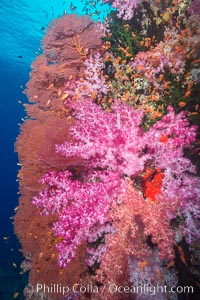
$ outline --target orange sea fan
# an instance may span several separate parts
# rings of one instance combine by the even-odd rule
[[[83,256],[85,252],[85,246],[81,245],[78,251],[77,257],[67,270],[60,270],[57,264],[57,252],[55,248],[56,240],[50,229],[57,218],[56,216],[41,216],[37,208],[32,205],[32,199],[41,189],[40,183],[38,182],[42,175],[51,170],[61,171],[70,168],[75,168],[81,161],[76,158],[67,158],[55,152],[55,144],[61,144],[66,141],[72,141],[69,131],[69,127],[74,124],[74,120],[64,106],[61,91],[67,79],[74,77],[78,79],[83,73],[83,64],[86,57],[89,53],[97,51],[101,46],[101,34],[98,24],[93,22],[87,17],[79,17],[67,15],[53,22],[43,42],[44,53],[38,56],[33,64],[29,82],[25,91],[31,103],[25,105],[28,117],[21,127],[21,132],[15,144],[21,166],[18,176],[20,183],[20,199],[19,208],[14,219],[15,231],[21,243],[24,255],[31,255],[31,270],[29,276],[29,282],[33,285],[39,282],[47,284],[58,283],[71,285],[81,279],[85,269]],[[85,281],[88,274],[84,274]]]
[[[83,64],[88,55],[92,53],[94,54],[101,51],[102,41],[101,42],[102,32],[99,24],[94,22],[88,17],[79,17],[75,15],[64,15],[64,16],[55,20],[50,26],[43,40],[43,45],[44,53],[38,56],[32,65],[32,70],[30,74],[30,79],[28,83],[25,92],[31,102],[35,103],[39,103],[39,109],[48,110],[59,110],[64,109],[63,102],[58,92],[63,86],[66,81],[72,77],[77,79],[83,76]],[[32,118],[32,110],[28,110]]]
[[[98,23],[93,22],[89,17],[79,17],[75,15],[64,15],[63,17],[56,20],[50,25],[50,28],[44,38],[43,43],[44,52],[48,59],[48,61],[52,63],[60,61],[65,62],[70,62],[70,64],[79,63],[85,59],[90,54],[100,50],[102,44],[101,40],[102,32]]]

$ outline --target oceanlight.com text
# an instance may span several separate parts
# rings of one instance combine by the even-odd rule
[[[195,291],[194,290],[193,286],[173,286],[169,288],[167,285],[158,285],[141,284],[137,286],[119,286],[115,284],[111,284],[109,287],[109,292],[113,294],[116,293],[125,293],[140,294],[138,293],[153,295],[160,293],[177,293],[179,294],[184,293],[191,294]]]
[[[131,285],[133,286],[124,286],[113,283],[108,286],[101,287],[94,285],[91,283],[84,286],[76,282],[73,286],[64,285],[56,283],[56,284],[53,283],[48,285],[40,283],[39,282],[36,286],[28,287],[37,293],[52,294],[59,294],[66,295],[70,293],[77,294],[81,294],[88,293],[93,294],[102,293],[106,291],[112,294],[137,294],[154,295],[162,293],[175,294],[193,294],[194,290],[193,286],[175,286],[169,287],[166,285],[151,285],[143,283],[137,286]]]

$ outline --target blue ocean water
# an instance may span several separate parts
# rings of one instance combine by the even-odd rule
[[[20,264],[22,257],[20,250],[20,246],[13,231],[12,218],[14,214],[14,209],[18,204],[18,182],[16,181],[18,169],[17,162],[17,155],[14,151],[14,144],[19,132],[21,120],[25,115],[22,103],[27,102],[26,96],[22,93],[28,80],[31,67],[31,63],[39,52],[41,51],[40,46],[41,40],[51,20],[70,12],[82,14],[86,13],[91,14],[94,19],[103,19],[106,15],[109,9],[107,5],[102,6],[102,2],[96,5],[94,1],[86,1],[90,3],[89,10],[85,5],[85,1],[43,0],[0,0],[0,30],[1,34],[0,67],[0,110],[1,114],[0,123],[0,190],[0,205],[1,203],[0,216],[1,227],[0,234],[0,299],[4,300],[16,298],[17,299],[23,299],[22,291],[27,282],[27,275],[20,275]],[[102,13],[99,13],[100,9]]]

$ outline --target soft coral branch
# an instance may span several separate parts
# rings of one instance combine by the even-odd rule
[[[53,226],[54,235],[60,238],[60,242],[56,245],[59,253],[59,264],[62,268],[69,264],[71,260],[75,257],[77,247],[82,243],[88,240],[90,243],[94,238],[94,227],[105,225],[109,220],[107,214],[113,201],[117,201],[119,195],[123,185],[117,175],[112,173],[98,174],[98,172],[93,174],[84,182],[77,180],[72,180],[72,175],[69,171],[59,172],[60,173],[52,172],[45,175],[41,180],[42,183],[48,183],[49,188],[45,189],[37,196],[33,198],[33,204],[40,208],[42,214],[52,214],[59,213],[58,221]],[[109,229],[105,227],[105,231]]]

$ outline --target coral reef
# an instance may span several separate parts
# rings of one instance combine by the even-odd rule
[[[21,166],[18,177],[20,181],[20,205],[15,217],[15,231],[20,240],[25,259],[21,267],[29,272],[29,286],[25,290],[25,299],[53,299],[57,300],[72,299],[150,299],[156,297],[160,299],[177,299],[179,293],[170,294],[170,288],[189,285],[195,288],[194,298],[199,295],[199,264],[200,214],[199,197],[200,193],[199,124],[200,117],[199,96],[200,67],[199,18],[198,1],[135,1],[106,1],[115,8],[105,20],[103,25],[84,16],[66,15],[52,22],[43,40],[43,53],[35,59],[25,93],[31,103],[26,104],[27,118],[21,127],[21,132],[16,142],[16,148]],[[48,293],[36,289],[37,282],[47,285],[56,284],[70,288],[64,296],[61,290]],[[133,287],[148,286],[154,288],[159,285],[167,290],[136,291]],[[181,297],[188,300],[187,293],[182,292]]]

